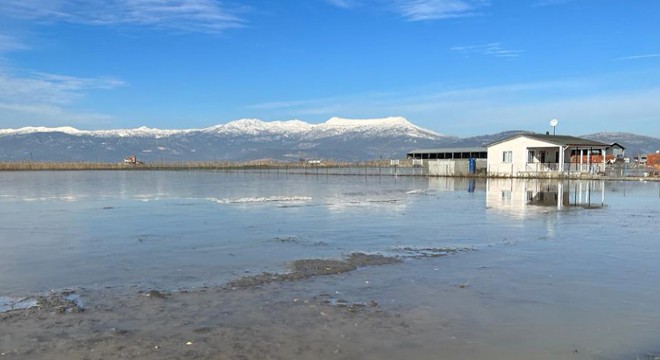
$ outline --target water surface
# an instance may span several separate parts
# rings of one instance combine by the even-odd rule
[[[660,295],[660,245],[658,239],[660,212],[659,183],[637,182],[482,180],[380,176],[309,176],[269,172],[130,172],[0,172],[0,295],[10,299],[61,288],[93,288],[184,289],[223,284],[238,277],[263,271],[282,272],[288,260],[318,257],[336,258],[357,251],[409,256],[405,248],[467,248],[475,251],[434,259],[407,258],[402,266],[372,268],[346,277],[342,292],[355,300],[380,299],[386,310],[413,309],[427,318],[428,336],[457,358],[469,356],[500,358],[618,358],[660,349],[660,309],[656,306]],[[320,278],[311,283],[289,285],[291,291],[316,293],[336,287],[333,278]],[[451,324],[451,332],[440,331],[440,321]],[[435,351],[432,346],[415,354],[425,358],[423,351]]]

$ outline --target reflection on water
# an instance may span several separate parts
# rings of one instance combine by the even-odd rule
[[[522,218],[533,214],[544,213],[554,208],[559,211],[568,209],[572,207],[591,208],[601,208],[605,206],[605,181],[568,181],[541,179],[531,179],[527,180],[515,179],[488,179],[486,186],[486,204],[487,208],[507,213],[512,216]]]
[[[456,358],[582,358],[618,358],[607,354],[658,350],[659,310],[660,246],[657,236],[660,213],[660,183],[616,182],[400,177],[310,176],[274,173],[208,172],[19,172],[0,174],[0,297],[0,304],[22,305],[17,301],[38,292],[70,287],[106,287],[175,289],[220,284],[248,273],[281,272],[286,261],[304,258],[337,258],[356,251],[401,255],[397,249],[471,248],[478,250],[452,256],[405,261],[402,268],[387,267],[360,270],[349,275],[293,284],[303,293],[314,287],[315,294],[342,289],[362,301],[377,299],[387,310],[412,309],[429,321],[428,339],[442,337],[439,323],[449,323],[452,336],[443,343],[455,350]]]

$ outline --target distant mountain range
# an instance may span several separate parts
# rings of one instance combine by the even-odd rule
[[[654,153],[660,150],[660,139],[658,138],[622,132],[603,132],[581,136],[588,139],[608,143],[613,143],[615,142],[625,147],[626,154],[631,157],[636,155]]]
[[[321,124],[310,124],[299,120],[266,122],[255,119],[244,119],[203,129],[171,130],[152,129],[144,127],[132,129],[85,131],[69,127],[50,128],[36,127],[0,130],[0,161],[92,161],[117,162],[129,155],[135,155],[144,162],[167,161],[245,161],[261,159],[270,159],[284,161],[297,161],[301,159],[331,159],[343,161],[401,158],[410,150],[424,148],[481,146],[524,131],[509,131],[495,134],[464,138],[440,134],[417,126],[401,117],[355,120],[333,118]],[[626,133],[599,133],[582,136],[587,138],[608,143],[616,142],[626,147],[627,155],[654,152],[660,148],[660,139]]]

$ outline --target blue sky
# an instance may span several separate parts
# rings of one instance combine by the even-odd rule
[[[0,0],[0,128],[31,126],[72,126],[82,129],[125,128],[144,126],[163,128],[201,128],[242,118],[257,118],[268,121],[298,119],[318,124],[333,116],[356,118],[404,116],[419,126],[450,135],[469,136],[515,129],[547,131],[549,119],[559,118],[558,132],[577,135],[601,131],[625,131],[660,137],[660,1],[588,0],[279,0],[275,1],[155,0]]]

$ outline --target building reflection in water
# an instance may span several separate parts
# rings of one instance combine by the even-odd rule
[[[443,192],[449,191],[454,192],[460,192],[465,191],[470,193],[479,192],[484,192],[486,184],[486,180],[482,178],[478,179],[474,178],[450,177],[428,177],[428,190]]]
[[[573,207],[592,208],[599,208],[605,206],[605,186],[603,181],[571,181],[544,179],[488,179],[486,185],[486,208],[503,211],[515,216],[523,218],[528,215],[538,213],[547,212],[552,209],[563,210]]]

